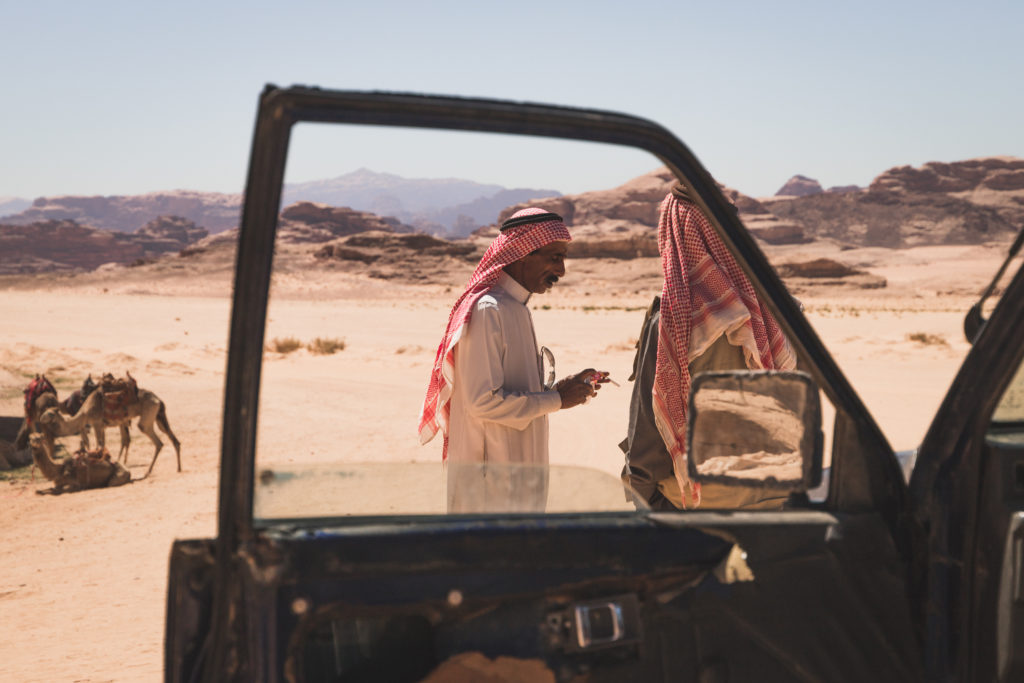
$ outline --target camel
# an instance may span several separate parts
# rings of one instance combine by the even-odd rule
[[[59,402],[58,407],[61,412],[69,416],[74,416],[81,407],[85,400],[98,386],[89,374],[80,389],[76,390],[65,399]],[[82,428],[80,435],[79,450],[89,451],[88,424]],[[124,444],[130,441],[127,425],[121,425],[121,443]]]
[[[35,423],[45,410],[58,406],[57,393],[50,381],[43,375],[37,374],[35,378],[24,390],[25,398],[25,418],[15,439],[15,449],[20,450],[26,448],[29,444],[29,436],[35,429]]]
[[[53,482],[53,488],[47,491],[36,491],[40,494],[48,493],[57,494],[96,488],[120,486],[132,482],[130,473],[126,467],[110,460],[109,453],[102,449],[96,454],[82,452],[58,462],[54,455],[55,439],[46,429],[29,435],[29,442],[35,464],[40,470],[45,478]],[[56,409],[51,409],[47,412],[56,413]]]
[[[85,399],[96,389],[98,385],[89,374],[83,383],[81,388],[73,392],[65,399],[59,403],[59,407],[62,412],[72,417],[80,408]]]
[[[168,421],[164,402],[151,391],[139,388],[129,392],[114,392],[120,399],[114,411],[110,409],[109,400],[112,392],[105,392],[102,385],[87,396],[75,415],[67,418],[57,409],[47,410],[39,419],[40,427],[54,437],[81,434],[91,426],[99,448],[105,447],[105,427],[116,426],[121,429],[122,441],[117,461],[127,464],[130,439],[127,426],[133,418],[139,417],[138,428],[154,442],[155,452],[144,478],[149,476],[163,445],[154,428],[154,423],[169,437],[176,451],[178,472],[181,472],[180,443],[172,431]]]

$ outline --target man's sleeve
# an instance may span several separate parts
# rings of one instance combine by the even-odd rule
[[[561,397],[557,391],[526,392],[506,390],[502,359],[506,351],[501,316],[495,306],[480,306],[474,312],[456,348],[456,359],[459,375],[458,382],[464,382],[467,400],[467,412],[476,419],[498,423],[522,431],[536,418],[561,409]],[[512,342],[533,344],[532,332],[527,331],[526,338],[520,340],[523,330],[508,330]]]
[[[633,489],[655,509],[663,507],[660,502],[664,500],[658,490],[658,481],[673,475],[672,461],[654,421],[652,401],[652,395],[657,355],[659,314],[656,312],[648,318],[640,339],[635,366],[636,375],[630,407],[629,430],[626,439],[619,445],[625,453],[626,460],[623,475]],[[667,509],[675,509],[666,500]]]

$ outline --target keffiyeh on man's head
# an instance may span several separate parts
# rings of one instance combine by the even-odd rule
[[[658,236],[664,279],[661,299],[656,371],[652,393],[655,422],[673,461],[675,474],[685,501],[687,489],[691,491],[695,504],[699,504],[699,490],[692,486],[687,474],[685,454],[687,405],[690,388],[689,362],[703,353],[724,333],[730,343],[743,349],[747,367],[753,369],[793,369],[796,357],[774,318],[758,299],[752,285],[698,206],[690,201],[683,188],[677,187],[661,203]]]
[[[501,231],[488,248],[470,279],[466,289],[453,306],[444,335],[439,345],[431,373],[419,423],[420,442],[425,444],[431,440],[439,430],[447,437],[451,399],[454,383],[454,350],[470,318],[475,303],[497,280],[504,267],[553,242],[572,240],[568,230],[559,216],[539,208],[527,208],[517,212],[502,224]],[[447,458],[447,447],[442,456]]]

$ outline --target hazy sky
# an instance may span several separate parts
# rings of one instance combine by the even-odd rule
[[[967,2],[659,2],[655,0],[474,2],[303,1],[192,2],[0,0],[0,60],[3,86],[0,112],[0,197],[134,194],[175,188],[238,193],[243,188],[258,94],[266,83],[491,97],[621,111],[658,121],[685,142],[719,181],[753,196],[772,195],[792,174],[810,175],[824,186],[864,184],[891,166],[997,155],[1024,156],[1024,48],[1024,1]],[[658,165],[652,158],[618,160],[572,152],[507,158],[498,146],[483,156],[476,136],[450,135],[428,141],[393,130],[353,136],[340,148],[308,142],[288,178],[304,181],[365,167],[412,177],[466,177],[516,187],[547,187],[565,192],[612,185]]]

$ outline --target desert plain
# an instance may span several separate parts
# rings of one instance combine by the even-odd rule
[[[0,314],[6,322],[0,345],[0,415],[12,420],[23,415],[23,388],[36,373],[46,373],[64,399],[88,375],[129,373],[165,402],[171,426],[182,444],[180,473],[167,438],[151,475],[124,487],[40,496],[51,484],[30,468],[4,473],[0,483],[0,681],[161,681],[168,554],[173,540],[215,535],[222,410],[231,290],[230,258],[215,267],[169,262],[136,268],[112,267],[74,275],[15,275],[0,280]],[[298,259],[275,276],[267,327],[258,448],[261,464],[356,461],[435,464],[440,479],[440,441],[419,445],[416,425],[430,367],[451,306],[472,268],[464,263],[418,285],[327,267]],[[785,280],[812,325],[896,450],[911,449],[922,439],[969,346],[962,331],[962,319],[1005,257],[1008,243],[843,250],[819,243],[765,248],[773,264],[828,256],[885,279],[886,287],[874,288]],[[551,458],[557,464],[589,467],[616,478],[623,461],[616,444],[625,436],[634,346],[647,304],[660,289],[660,266],[657,258],[570,260],[566,277],[548,294],[531,299],[538,341],[554,351],[559,377],[589,366],[608,371],[621,386],[606,386],[590,404],[551,415]],[[154,445],[133,427],[129,464],[133,477],[143,477]],[[317,339],[345,342],[332,353],[314,354],[305,346]],[[108,446],[117,449],[117,430],[107,430]],[[346,512],[359,514],[360,500],[349,500]],[[73,451],[78,439],[65,438],[64,447]]]

